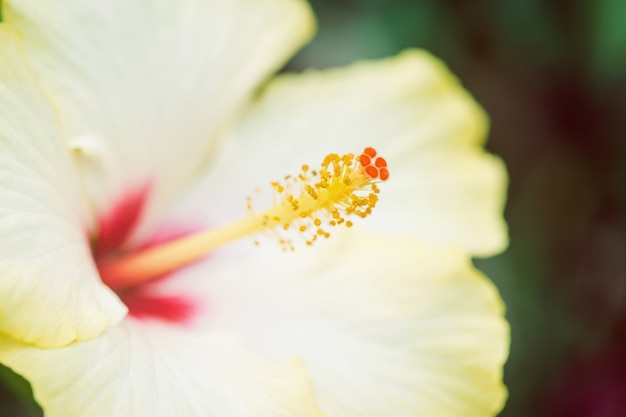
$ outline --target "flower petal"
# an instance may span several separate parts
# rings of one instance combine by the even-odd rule
[[[252,352],[234,338],[216,335],[202,336],[183,329],[159,325],[150,325],[130,319],[119,326],[112,328],[96,339],[59,349],[43,350],[0,340],[0,359],[31,382],[35,396],[48,417],[134,417],[139,416],[162,417],[200,416],[213,417],[324,417],[315,404],[311,383],[304,367],[296,360],[274,361]]]
[[[85,205],[79,193],[78,177],[61,136],[55,115],[49,103],[37,86],[35,77],[25,58],[23,47],[17,34],[4,24],[0,26],[0,237],[0,332],[22,341],[48,347],[53,347],[97,336],[112,321],[120,320],[127,311],[117,297],[101,283],[92,261],[86,235],[87,222]]]
[[[456,249],[419,244],[409,239],[376,238],[356,233],[339,233],[328,242],[290,254],[282,254],[278,248],[257,248],[258,254],[241,263],[235,255],[229,260],[216,256],[201,274],[190,274],[187,282],[169,282],[170,292],[177,285],[198,296],[203,292],[211,307],[208,315],[197,325],[214,332],[226,329],[246,334],[254,347],[278,358],[296,355],[302,359],[311,373],[320,407],[331,417],[359,416],[364,417],[470,416],[481,417],[493,416],[501,409],[506,396],[506,390],[502,383],[502,367],[507,355],[509,342],[508,327],[503,317],[503,305],[493,285],[473,267],[467,255]],[[193,275],[205,283],[193,285]]]
[[[365,146],[375,146],[389,163],[391,178],[382,187],[380,204],[367,222],[370,229],[401,235],[411,235],[431,242],[457,244],[477,255],[486,256],[502,250],[507,245],[506,226],[502,218],[507,182],[504,166],[499,159],[487,154],[483,148],[487,130],[487,118],[483,111],[441,62],[424,52],[412,50],[393,58],[375,62],[361,62],[346,68],[278,76],[237,124],[233,133],[235,143],[224,158],[215,168],[213,178],[207,180],[204,190],[211,190],[211,199],[223,201],[229,212],[223,216],[233,215],[232,207],[245,207],[240,193],[249,193],[257,186],[298,172],[301,164],[306,163],[313,166],[328,153],[361,152]],[[220,209],[211,205],[212,213]],[[242,189],[239,194],[232,191],[238,188]]]
[[[217,133],[247,99],[263,78],[276,69],[313,34],[314,22],[309,7],[303,0],[188,0],[182,1],[160,0],[46,0],[7,0],[4,18],[23,33],[33,65],[57,103],[70,141],[84,164],[91,196],[100,212],[129,187],[152,185],[149,218],[183,188],[212,157],[218,144]]]

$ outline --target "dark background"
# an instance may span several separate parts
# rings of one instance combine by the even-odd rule
[[[511,395],[502,417],[626,417],[626,116],[626,0],[311,0],[319,21],[318,37],[287,66],[291,70],[345,65],[358,59],[387,57],[409,47],[422,47],[443,58],[492,117],[492,134],[487,148],[504,158],[511,178],[506,215],[510,229],[511,245],[503,255],[476,262],[497,284],[507,305],[512,331],[511,354],[504,373]],[[38,411],[29,402],[0,384],[0,417],[38,416]]]

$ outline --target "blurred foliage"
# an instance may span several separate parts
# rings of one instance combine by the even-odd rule
[[[497,284],[507,304],[512,331],[511,355],[504,374],[511,395],[502,417],[623,417],[626,413],[626,207],[626,83],[626,0],[311,0],[319,21],[318,37],[289,63],[288,70],[344,65],[359,59],[384,57],[412,47],[425,48],[444,59],[491,115],[492,127],[489,149],[504,159],[510,171],[510,189],[506,213],[511,239],[510,249],[498,257],[476,262]],[[0,404],[21,404],[26,417],[38,413],[24,404],[19,395],[10,398],[0,386]],[[26,396],[23,384],[9,376],[10,385]],[[21,415],[0,409],[0,415]]]
[[[618,80],[626,71],[626,2],[622,0],[597,0],[594,7],[591,11],[591,18],[589,24],[590,46],[595,70],[601,78],[608,82]]]
[[[4,386],[0,385],[0,416],[5,417],[38,417],[42,415],[42,411],[33,400],[30,384],[20,376],[11,371],[10,369],[0,365],[0,379],[4,384]]]

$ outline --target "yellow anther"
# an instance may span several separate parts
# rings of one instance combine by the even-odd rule
[[[296,230],[303,235],[307,244],[311,244],[317,236],[331,236],[321,227],[324,223],[331,227],[345,224],[348,228],[354,224],[350,221],[346,221],[344,217],[355,216],[364,218],[368,216],[377,202],[379,190],[375,183],[389,177],[384,158],[375,158],[376,151],[367,147],[363,154],[357,156],[353,154],[340,155],[333,153],[326,155],[319,171],[311,170],[308,165],[302,165],[301,172],[294,176],[286,175],[284,183],[272,182],[272,186],[278,192],[280,201],[265,213],[271,213],[272,218],[279,217],[284,224],[297,223]]]

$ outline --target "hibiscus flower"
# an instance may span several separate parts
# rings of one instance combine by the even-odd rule
[[[502,213],[506,175],[501,161],[482,150],[488,122],[481,109],[440,62],[422,51],[409,51],[388,60],[358,63],[346,68],[277,76],[260,89],[260,84],[313,35],[314,19],[307,4],[299,0],[5,0],[0,30],[0,361],[27,378],[48,417],[258,416],[492,416],[500,410],[506,394],[500,376],[509,345],[501,300],[492,284],[472,266],[470,256],[495,254],[507,245]]]

